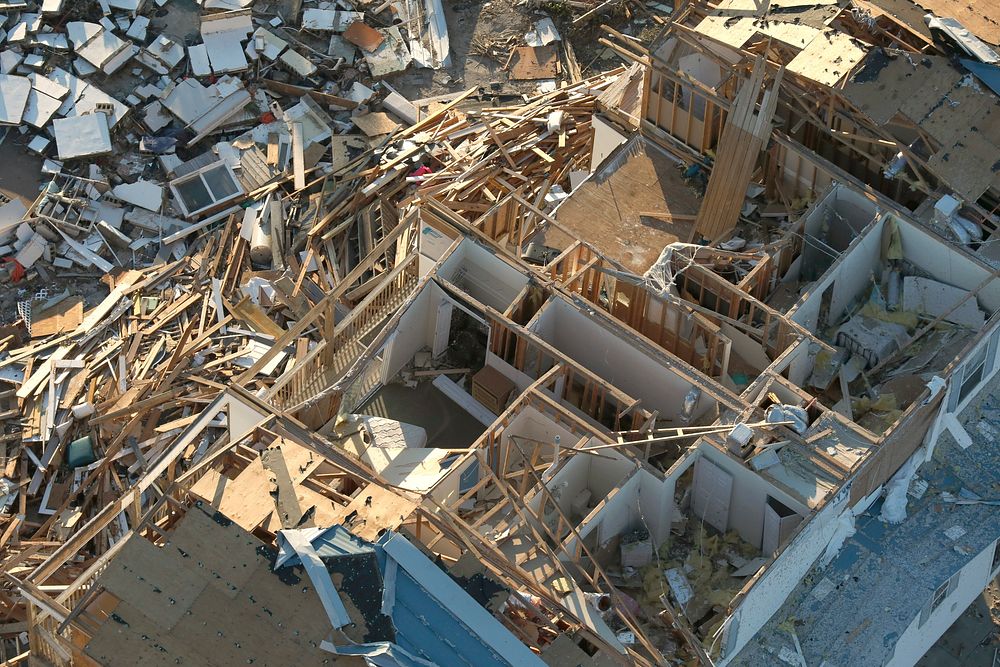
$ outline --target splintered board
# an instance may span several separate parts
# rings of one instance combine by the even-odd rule
[[[387,114],[383,112],[374,112],[353,117],[354,124],[366,135],[370,137],[378,136],[391,133],[399,127],[399,123],[395,121]]]
[[[510,69],[512,79],[521,80],[552,79],[558,75],[558,53],[554,44],[537,47],[523,46],[515,49],[512,58]]]
[[[32,338],[41,337],[74,330],[83,322],[83,297],[70,297],[41,312],[32,314],[31,331]]]

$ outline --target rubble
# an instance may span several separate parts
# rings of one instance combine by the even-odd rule
[[[995,144],[992,48],[953,19],[931,17],[925,33],[841,2],[643,4],[634,0],[452,5],[435,0],[351,3],[252,0],[6,2],[6,41],[0,47],[0,152],[42,185],[0,200],[0,499],[0,661],[63,664],[228,661],[293,664],[306,658],[392,665],[453,663],[623,665],[767,664],[776,655],[812,664],[821,644],[812,626],[775,634],[776,614],[808,584],[813,561],[834,569],[881,493],[881,517],[906,531],[913,483],[940,438],[974,454],[1000,428],[967,412],[996,371],[999,288],[993,252],[1000,190],[988,149]],[[986,549],[992,521],[961,522],[984,497],[949,488],[953,552],[969,559]],[[975,153],[968,169],[955,168],[962,147]],[[948,60],[945,42],[975,61]],[[830,584],[819,600],[850,594]],[[927,91],[911,74],[926,68]]]

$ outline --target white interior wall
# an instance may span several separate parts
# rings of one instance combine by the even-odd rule
[[[853,240],[877,215],[878,207],[876,203],[861,193],[838,184],[831,188],[823,198],[816,203],[806,215],[805,224],[805,234],[823,239],[826,244],[839,251],[845,250]]]
[[[828,322],[835,322],[855,299],[870,285],[873,271],[880,271],[881,239],[884,220],[880,220],[863,234],[855,239],[851,247],[842,254],[839,261],[819,279],[810,286],[807,295],[790,312],[790,316],[795,322],[812,331],[817,329],[823,294],[832,284],[833,293],[831,298]]]
[[[536,333],[545,340],[581,365],[629,395],[642,400],[646,410],[659,410],[662,419],[677,419],[681,412],[684,396],[694,386],[689,381],[679,376],[669,367],[634,346],[561,300],[553,300],[537,320]],[[695,413],[696,418],[717,405],[715,400],[703,393]]]
[[[441,258],[454,241],[454,238],[421,220],[418,242],[418,269],[421,276],[426,275],[437,261]]]
[[[787,379],[798,387],[804,387],[804,383],[808,380],[813,370],[815,356],[810,354],[810,344],[808,340],[802,339],[773,362],[769,370],[777,375],[784,375],[787,369]]]
[[[744,540],[760,549],[762,540],[764,509],[769,495],[805,518],[811,511],[806,506],[743,465],[724,454],[711,445],[702,442],[697,446],[703,457],[695,462],[696,471],[703,459],[707,459],[721,468],[733,478],[732,491],[728,521],[728,529],[736,531]]]
[[[762,371],[772,364],[764,351],[762,345],[735,327],[723,321],[721,325],[721,333],[732,341],[732,351],[739,355],[743,360],[752,366],[758,371]]]
[[[587,455],[576,454],[569,459],[547,484],[550,491],[559,488],[557,503],[562,511],[569,516],[572,502],[585,488],[591,493],[588,505],[596,505],[604,498],[630,474],[637,468],[636,464],[613,450],[605,450],[600,453],[610,456],[611,460]],[[535,510],[540,506],[541,494],[535,493],[527,504]]]
[[[875,274],[875,280],[879,281],[881,274],[881,261],[882,231],[885,221],[881,220],[872,226],[853,248],[848,251],[840,265],[838,274],[836,278],[830,308],[829,322],[836,322],[844,313],[850,304],[872,285],[872,275]]]
[[[900,222],[899,227],[904,256],[939,281],[969,290],[974,289],[986,278],[989,272],[978,264],[970,260],[965,254],[936,238],[926,231],[908,222]],[[980,307],[986,310],[988,314],[1000,307],[1000,285],[996,281],[981,290],[977,296]]]
[[[610,496],[595,508],[591,512],[577,528],[580,537],[586,539],[592,531],[597,530],[597,544],[603,544],[629,528],[638,517],[635,507],[635,494],[639,484],[637,474],[632,474],[615,489]],[[569,543],[574,542],[574,538],[570,538]]]
[[[615,149],[626,141],[627,137],[620,132],[616,127],[607,121],[599,114],[593,114],[592,119],[592,125],[594,130],[590,168],[591,173],[595,172]]]
[[[521,459],[521,454],[517,446],[513,446],[510,442],[511,435],[544,443],[547,445],[537,445],[540,453],[550,457],[553,451],[554,437],[559,435],[561,447],[572,447],[578,438],[536,409],[531,407],[525,407],[512,419],[502,433],[500,443],[500,451],[501,461],[508,455],[510,461],[517,461]],[[533,442],[520,441],[519,446],[530,457],[536,446]],[[507,448],[511,451],[506,455]]]
[[[469,239],[464,239],[450,256],[443,262],[439,272],[444,278],[460,287],[476,300],[501,312],[505,311],[528,282],[528,277],[494,255],[480,245]]]
[[[680,519],[680,512],[674,502],[676,482],[701,457],[697,449],[683,455],[663,476],[656,475],[617,455],[615,464],[603,459],[579,455],[564,468],[565,477],[554,476],[551,484],[567,482],[566,495],[571,499],[583,488],[590,488],[593,494],[591,505],[606,497],[606,502],[595,507],[577,528],[581,538],[585,538],[597,529],[598,544],[603,544],[628,529],[644,524],[650,532],[655,544],[659,545],[667,539],[672,521]],[[565,544],[570,553],[575,547],[575,538],[570,537]]]
[[[430,281],[423,288],[420,293],[401,316],[395,331],[395,338],[390,350],[390,357],[387,361],[387,377],[392,377],[411,361],[415,353],[423,347],[431,344],[433,337],[434,317],[439,299],[440,288]]]
[[[436,484],[431,492],[431,496],[441,504],[446,506],[461,496],[461,482],[462,474],[470,467],[475,464],[476,460],[474,456],[466,456],[453,463],[447,474]]]

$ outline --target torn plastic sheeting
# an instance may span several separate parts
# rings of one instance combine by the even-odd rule
[[[319,645],[322,649],[337,655],[363,657],[368,664],[378,667],[438,667],[434,664],[412,655],[396,644],[388,642],[380,642],[342,646],[335,645],[325,640]]]
[[[683,400],[681,413],[679,418],[682,423],[689,423],[693,417],[702,393],[700,387],[692,387],[685,395]]]
[[[407,14],[403,22],[410,26],[422,19],[423,23],[415,28],[409,42],[410,53],[417,66],[438,69],[450,66],[450,39],[441,0],[407,0],[404,7]],[[418,3],[422,3],[422,9],[418,7]]]
[[[532,30],[525,34],[525,43],[529,46],[543,46],[556,41],[561,41],[561,36],[555,26],[551,18],[546,17],[538,21]]]
[[[772,405],[766,411],[765,416],[767,423],[778,423],[786,421],[794,422],[790,426],[794,431],[800,435],[804,435],[807,431],[809,422],[807,412],[802,408],[791,405],[781,404],[783,405]]]
[[[317,534],[316,529],[303,531],[297,530],[281,530],[278,534],[278,543],[283,552],[287,554],[286,546],[297,555],[305,569],[313,585],[334,628],[339,628],[343,627],[351,622],[347,611],[332,581],[330,574],[311,543],[311,537]],[[283,561],[279,559],[275,566],[277,569]]]
[[[907,493],[910,482],[918,467],[925,457],[925,448],[920,448],[890,479],[886,485],[885,497],[880,514],[880,520],[892,524],[898,524],[906,519]]]
[[[834,560],[842,548],[847,539],[853,536],[856,532],[855,523],[855,515],[851,509],[847,508],[838,518],[836,527],[832,537],[820,559],[820,567],[825,568]]]

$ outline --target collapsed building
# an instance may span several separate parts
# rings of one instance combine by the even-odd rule
[[[110,295],[84,314],[82,301],[32,320],[29,343],[10,332],[0,364],[13,427],[6,443],[5,613],[16,618],[3,650],[53,664],[288,662],[305,658],[345,664],[913,664],[998,572],[1000,528],[994,500],[1000,288],[993,245],[1000,191],[996,173],[997,35],[987,26],[857,3],[727,1],[677,6],[649,49],[610,27],[605,41],[627,64],[509,106],[464,107],[473,89],[396,124],[373,144],[342,135],[327,98],[288,86],[271,87],[284,104],[262,126],[236,112],[182,115],[193,101],[239,94],[239,81],[186,79],[158,103],[205,136],[229,133],[220,148],[176,166],[167,188],[176,218],[143,204],[156,184],[103,187],[99,178],[59,173],[31,208],[16,215],[22,252],[43,255],[52,230],[108,277]],[[148,234],[149,262],[117,270],[110,250],[74,240],[96,232],[111,241],[108,205]]]

